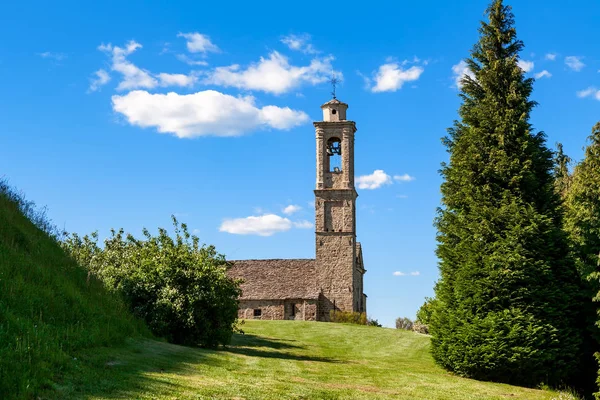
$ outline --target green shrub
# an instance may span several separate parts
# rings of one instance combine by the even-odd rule
[[[144,228],[145,240],[138,240],[129,234],[125,236],[123,230],[112,231],[111,237],[105,240],[104,248],[99,248],[97,232],[83,237],[73,234],[64,239],[64,246],[81,264],[87,266],[91,274],[98,276],[110,289],[120,293],[134,314],[144,320],[155,335],[163,337],[172,343],[213,347],[230,341],[237,318],[238,298],[240,294],[239,283],[226,276],[227,263],[223,255],[218,254],[213,246],[200,246],[198,238],[189,234],[185,224],[181,224],[173,217],[175,239],[171,238],[165,229],[160,228],[158,236],[153,236]]]
[[[375,319],[367,318],[367,325],[370,326],[378,327],[382,327],[382,325],[377,321],[379,320]]]
[[[338,323],[349,323],[363,325],[367,325],[367,318],[365,313],[355,312],[351,312],[331,310],[330,313],[330,321]]]
[[[428,325],[420,323],[421,322],[414,322],[412,329],[413,331],[422,334],[429,334],[429,329]]]
[[[435,305],[435,298],[426,297],[424,303],[417,312],[415,322],[425,325],[429,325],[431,317],[433,313],[433,309]]]
[[[396,327],[396,329],[408,330],[412,330],[413,326],[413,321],[406,317],[401,317],[396,319],[395,323]]]

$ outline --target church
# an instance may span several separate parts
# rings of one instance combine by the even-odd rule
[[[234,260],[227,274],[231,277],[243,280],[238,315],[240,319],[255,319],[276,320],[287,319],[321,321],[328,321],[331,310],[351,312],[366,312],[366,296],[363,291],[363,276],[365,272],[361,246],[356,239],[356,199],[358,195],[354,183],[354,140],[356,129],[355,122],[346,119],[347,105],[335,98],[322,105],[323,121],[313,122],[316,132],[315,239],[316,259],[284,259]]]

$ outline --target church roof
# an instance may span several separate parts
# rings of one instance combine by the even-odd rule
[[[342,102],[336,98],[334,98],[323,104],[321,107],[322,108],[328,105],[343,105],[347,106],[349,105],[343,102]]]
[[[320,291],[317,287],[315,275],[315,259],[264,259],[262,260],[239,260],[231,261],[232,267],[226,272],[230,277],[245,280],[241,285],[242,293],[241,300],[272,300],[295,299],[317,299]]]

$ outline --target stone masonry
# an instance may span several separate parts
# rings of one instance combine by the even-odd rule
[[[356,199],[358,195],[354,186],[354,138],[356,127],[354,122],[346,120],[347,105],[334,98],[321,106],[323,113],[323,121],[314,122],[316,133],[315,241],[316,259],[244,260],[234,261],[227,274],[243,280],[239,312],[239,318],[276,319],[329,320],[330,310],[366,312],[366,296],[363,291],[363,276],[365,272],[361,246],[356,240]]]

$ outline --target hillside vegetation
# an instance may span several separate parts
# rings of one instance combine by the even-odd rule
[[[91,277],[63,252],[56,240],[32,223],[22,212],[24,200],[9,189],[4,182],[0,181],[0,398],[28,398],[41,390],[55,388],[62,375],[74,371],[76,360],[80,351],[87,348],[120,344],[128,337],[146,335],[147,330],[129,314],[122,301],[105,290],[101,283]]]
[[[572,399],[569,395],[546,391],[472,380],[453,375],[435,365],[429,351],[430,337],[411,332],[375,327],[341,324],[292,321],[252,321],[243,324],[245,335],[235,334],[231,345],[218,350],[209,350],[185,347],[149,340],[135,340],[120,348],[96,349],[85,353],[77,362],[78,373],[65,377],[64,389],[53,398],[68,399],[279,399],[473,399]]]
[[[190,348],[153,340],[142,322],[134,318],[120,299],[64,253],[57,240],[47,233],[51,226],[0,180],[0,399],[329,399],[568,399],[572,397],[553,392],[471,380],[452,375],[434,364],[429,347],[429,337],[411,332],[357,325],[292,321],[246,321],[241,327],[246,333],[235,334],[231,345],[215,349]]]

